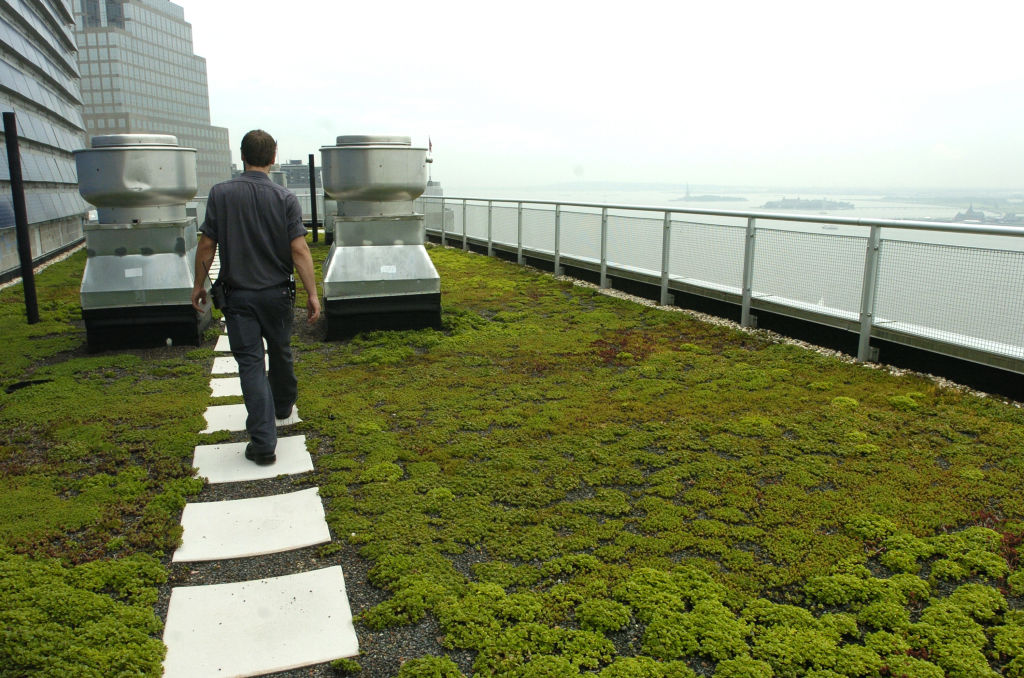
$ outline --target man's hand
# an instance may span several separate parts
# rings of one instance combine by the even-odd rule
[[[313,262],[309,248],[304,236],[298,236],[291,241],[291,250],[294,267],[298,273],[307,294],[307,320],[310,325],[314,323],[321,317],[321,308],[318,296]]]
[[[319,300],[315,292],[307,297],[306,311],[307,309],[307,322],[311,325],[319,319],[321,315],[321,308]]]
[[[200,312],[204,312],[208,302],[207,297],[207,292],[204,285],[194,289],[191,296],[191,302],[194,309]]]
[[[204,312],[208,306],[207,293],[204,282],[209,273],[216,251],[217,244],[215,240],[206,235],[202,234],[197,245],[194,270],[194,285],[191,297],[192,307],[199,312]]]

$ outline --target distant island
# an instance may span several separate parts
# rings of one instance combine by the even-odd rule
[[[689,183],[686,186],[686,193],[684,197],[672,199],[669,201],[674,202],[746,202],[747,198],[735,196],[701,195],[691,195]]]
[[[854,204],[848,202],[836,201],[825,199],[805,199],[799,198],[793,199],[785,198],[780,200],[767,202],[761,207],[771,209],[796,209],[820,211],[825,210],[846,210],[855,208]]]
[[[672,202],[678,202],[682,201],[689,202],[747,202],[746,198],[734,196],[702,195],[687,195],[683,197],[671,199]]]

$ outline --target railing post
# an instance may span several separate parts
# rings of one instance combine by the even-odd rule
[[[600,287],[605,288],[609,287],[607,272],[607,251],[608,229],[608,208],[603,206],[601,218],[601,244],[600,267]]]
[[[463,198],[462,213],[462,247],[463,251],[468,251],[467,228],[466,218],[467,214],[467,200]]]
[[[560,242],[561,230],[561,206],[559,203],[555,208],[554,262],[553,267],[553,272],[555,276],[559,276],[563,274],[561,267]]]
[[[440,220],[441,224],[440,229],[440,243],[442,247],[446,245],[445,217],[445,198],[441,196],[440,205]]]
[[[756,238],[756,219],[749,216],[746,229],[745,245],[743,269],[742,294],[741,327],[756,327],[756,317],[751,314],[752,290],[753,272]]]
[[[666,211],[664,217],[662,248],[661,292],[660,295],[660,304],[664,306],[671,303],[669,288],[670,251],[671,243],[671,213]]]
[[[523,203],[518,201],[517,235],[517,263],[521,265],[524,263],[523,248]]]
[[[870,345],[871,331],[873,326],[880,257],[881,227],[872,225],[869,237],[865,259],[860,311],[860,330],[857,359],[860,362],[867,362],[876,357]]]
[[[492,219],[493,215],[493,201],[488,200],[487,234],[487,256],[492,257],[493,255]]]
[[[3,112],[2,116],[11,185],[12,204],[14,215],[16,243],[18,252],[27,320],[28,324],[35,324],[39,322],[39,314],[27,213],[27,203],[25,197],[19,139],[15,112]]]
[[[319,239],[318,232],[316,179],[314,154],[309,154],[308,159],[311,205],[311,218],[313,234],[312,239],[312,243],[317,243]]]

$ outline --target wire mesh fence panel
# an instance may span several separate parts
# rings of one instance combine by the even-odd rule
[[[494,204],[492,211],[492,238],[494,242],[506,245],[516,246],[518,242],[518,207],[514,204],[510,205],[506,204]]]
[[[468,237],[484,241],[486,241],[487,235],[488,207],[486,204],[470,203],[467,206],[466,220],[467,224],[467,233]]]
[[[461,241],[464,226],[463,215],[464,217],[463,205],[463,201],[456,201],[446,202],[446,208],[450,209],[452,213],[452,224],[450,229],[447,229],[446,237]]]
[[[306,192],[297,189],[292,191],[296,196],[300,205],[302,216],[304,220],[312,220],[312,200],[307,188]],[[324,198],[322,192],[316,195],[317,205],[317,220],[322,223],[325,213]]]
[[[1024,252],[888,240],[884,240],[880,252],[880,266],[874,324],[913,334],[1024,359]]]
[[[439,233],[442,228],[442,221],[443,217],[442,210],[442,200],[439,198],[422,198],[414,207],[417,211],[421,211],[424,215],[424,220],[426,231],[433,233]]]
[[[834,312],[846,316],[859,313],[867,238],[758,228],[756,235],[753,280],[753,297],[767,298],[784,303],[794,302],[814,307],[824,313]]]
[[[657,274],[662,270],[662,248],[664,224],[663,218],[650,218],[609,215],[607,257],[610,264]]]
[[[300,206],[302,217],[305,220],[311,218],[311,202],[309,194],[295,194]]]
[[[969,347],[1018,360],[1024,359],[1024,251],[897,240],[885,240],[880,251],[874,325],[938,342]],[[854,229],[825,234],[803,224],[758,219],[752,277],[754,299],[770,299],[780,304],[855,319],[860,310],[867,240]],[[492,242],[510,249],[519,244],[520,214],[524,250],[551,253],[556,249],[554,205],[494,200],[490,209],[483,199],[463,203],[462,199],[421,198],[415,205],[424,212],[427,229],[437,234],[443,226],[450,243],[460,241],[464,229],[469,238],[486,241],[489,220]],[[672,219],[668,274],[676,282],[737,295],[742,292],[747,217],[700,216],[701,222]],[[609,266],[655,275],[661,272],[663,215],[649,209],[608,208],[607,255]],[[563,257],[597,264],[601,259],[602,215],[599,206],[562,205],[558,249]],[[200,221],[204,204],[195,202]]]
[[[560,230],[561,236],[560,250],[562,255],[587,260],[600,261],[601,247],[601,214],[563,210],[560,219]]]
[[[718,289],[739,292],[742,286],[745,229],[739,226],[672,221],[669,276],[698,285],[704,284]]]
[[[555,213],[553,209],[528,208],[524,207],[523,212],[523,237],[524,247],[530,249],[547,253],[553,253],[555,244]]]
[[[197,225],[201,225],[205,220],[205,214],[207,203],[207,197],[198,197],[186,204],[188,209],[195,208],[195,215],[197,219]],[[189,215],[192,215],[189,210]]]

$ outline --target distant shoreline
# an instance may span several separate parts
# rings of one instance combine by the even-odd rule
[[[747,202],[747,198],[732,196],[702,195],[697,195],[695,196],[687,196],[679,198],[670,199],[671,202]]]
[[[794,209],[817,210],[850,210],[855,209],[855,205],[849,202],[829,200],[824,198],[820,199],[805,199],[799,198],[793,199],[786,198],[779,200],[766,202],[761,208],[776,209]]]

